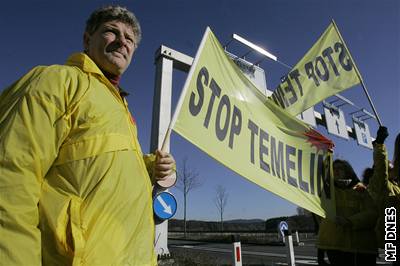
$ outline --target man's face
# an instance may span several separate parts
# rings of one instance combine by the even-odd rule
[[[343,165],[342,165],[339,163],[335,163],[333,166],[333,171],[334,179],[336,180],[341,179],[345,179],[347,178],[346,175],[344,168],[343,170]]]
[[[94,33],[90,35],[89,33],[85,32],[84,39],[84,44],[85,50],[88,55],[97,65],[102,70],[115,75],[121,75],[126,70],[130,63],[133,54],[136,48],[136,38],[130,26],[122,22],[114,20],[101,24]]]

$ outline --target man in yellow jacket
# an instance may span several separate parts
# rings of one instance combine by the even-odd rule
[[[137,137],[137,129],[118,84],[120,77],[129,65],[133,54],[141,38],[140,26],[134,15],[126,9],[118,6],[110,6],[94,11],[88,20],[84,36],[84,53],[73,54],[67,61],[66,65],[55,65],[35,68],[4,91],[0,98],[0,265],[156,265],[156,259],[153,246],[154,230],[150,178],[161,179],[171,174],[175,166],[173,156],[158,150],[155,155],[143,156]]]

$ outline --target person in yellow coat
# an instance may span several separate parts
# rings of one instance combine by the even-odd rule
[[[376,234],[379,247],[386,250],[393,249],[393,245],[396,246],[396,257],[392,252],[390,257],[385,255],[385,259],[389,261],[393,261],[393,265],[400,265],[400,236],[398,232],[400,223],[400,184],[399,180],[400,174],[400,134],[398,134],[395,141],[394,154],[392,162],[393,166],[389,167],[388,157],[385,144],[384,145],[385,140],[389,134],[386,127],[380,127],[377,132],[377,136],[373,146],[374,150],[373,155],[374,164],[373,169],[374,171],[369,184],[368,189],[375,202],[378,207],[379,218],[376,227]],[[385,236],[385,217],[390,217],[389,221],[396,218],[397,231],[393,234],[393,231],[386,241]],[[395,241],[393,237],[394,234],[397,235]]]
[[[108,6],[94,11],[88,19],[84,35],[84,52],[71,55],[65,65],[40,66],[35,68],[0,94],[0,265],[153,265],[157,264],[154,248],[154,227],[151,192],[152,188],[151,180],[165,178],[175,170],[175,161],[170,154],[160,151],[145,157],[138,142],[136,125],[128,109],[124,95],[118,84],[121,76],[129,65],[133,54],[141,39],[140,25],[131,11],[119,6]]]
[[[333,164],[336,206],[336,216],[335,220],[323,219],[320,225],[317,245],[319,249],[325,250],[328,256],[330,265],[345,266],[367,266],[376,264],[377,247],[375,239],[374,229],[377,218],[377,213],[375,205],[371,197],[366,189],[360,189],[359,184],[360,182],[353,169],[347,161],[336,159]]]

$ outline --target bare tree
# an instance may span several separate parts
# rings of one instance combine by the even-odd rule
[[[214,199],[215,206],[216,206],[220,215],[221,229],[222,232],[223,230],[223,215],[227,204],[228,194],[225,187],[221,185],[218,185],[216,188],[216,195]]]
[[[182,166],[177,172],[177,181],[176,188],[180,190],[183,194],[184,198],[184,238],[186,238],[187,232],[187,200],[189,192],[197,188],[202,185],[201,178],[199,174],[195,169],[191,169],[188,165],[188,158],[184,157],[182,161]]]

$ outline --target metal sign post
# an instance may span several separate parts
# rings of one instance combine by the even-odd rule
[[[157,51],[155,57],[156,70],[154,94],[153,99],[153,107],[152,128],[151,135],[150,152],[154,152],[157,148],[161,150],[171,118],[172,96],[172,77],[173,69],[178,69],[187,72],[193,62],[193,58],[173,50],[162,45]],[[170,254],[168,247],[168,221],[167,219],[156,225],[155,232],[155,251],[158,257],[164,257]],[[166,189],[161,186],[154,186],[154,195]],[[170,148],[169,139],[164,144],[164,151],[169,152]]]
[[[153,102],[153,112],[150,151],[150,152],[154,152],[154,150],[161,148],[161,144],[167,130],[171,114],[172,79],[172,72],[173,60],[163,59],[156,61],[156,78]],[[158,257],[169,255],[169,252],[167,244],[167,238],[168,224],[168,219],[163,222],[156,225],[155,232],[155,250]],[[167,148],[169,151],[169,142]]]

